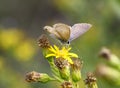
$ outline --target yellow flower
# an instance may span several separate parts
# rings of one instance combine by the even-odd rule
[[[8,49],[12,47],[16,47],[20,42],[23,37],[23,33],[20,31],[18,30],[20,29],[10,28],[8,30],[4,29],[0,30],[1,31],[0,34],[0,45],[3,49],[7,50],[5,49]]]
[[[52,46],[54,47],[50,46],[49,51],[52,52],[48,54],[47,53],[46,58],[51,57],[62,58],[66,60],[71,64],[73,64],[73,60],[72,62],[71,57],[73,57],[78,58],[77,54],[68,52],[72,49],[70,48],[71,47],[67,48],[63,46],[62,49],[58,49],[60,48],[56,46],[56,45]]]
[[[25,40],[27,41],[23,41],[18,47],[17,46],[14,53],[15,57],[17,57],[18,60],[24,61],[28,61],[29,60],[34,56],[35,52],[35,48],[32,47],[32,43],[31,42],[33,41],[29,40]]]

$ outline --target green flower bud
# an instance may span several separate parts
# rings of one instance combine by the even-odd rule
[[[77,70],[73,70],[75,71],[72,71],[72,79],[74,82],[78,82],[81,78],[81,72]]]
[[[72,69],[71,73],[72,75],[72,79],[74,82],[78,82],[81,78],[81,70],[83,63],[83,62],[78,59],[74,59],[73,62],[75,62],[71,65]]]
[[[64,67],[66,68],[61,68],[63,69],[59,70],[61,78],[67,80],[69,80],[70,75],[70,71],[69,67]]]
[[[116,55],[112,54],[110,56],[110,64],[116,68],[120,71],[120,60]]]
[[[120,71],[120,60],[115,54],[111,53],[112,52],[108,49],[104,47],[103,47],[100,52],[100,56],[104,58],[110,62],[108,63]]]
[[[26,74],[26,81],[29,82],[38,82],[45,83],[51,80],[54,80],[46,74],[44,73],[40,73],[33,71]]]
[[[112,68],[110,67],[102,64],[98,66],[96,70],[96,75],[101,77],[105,79],[109,82],[119,85],[120,85],[120,71],[116,70],[118,69]]]
[[[95,83],[97,82],[94,82],[92,83],[88,85],[87,84],[87,88],[98,88],[97,84]]]
[[[60,58],[56,59],[55,60],[55,64],[59,70],[60,75],[62,79],[69,80],[70,74],[70,69],[69,62],[67,60]]]

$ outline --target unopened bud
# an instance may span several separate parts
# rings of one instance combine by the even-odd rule
[[[73,62],[72,66],[71,64],[72,72],[71,70],[72,78],[72,79],[74,82],[78,82],[81,78],[81,70],[83,63],[83,62],[78,59],[74,59]]]
[[[110,64],[111,65],[118,69],[120,72],[120,60],[116,55],[111,53],[110,50],[104,47],[103,47],[100,52],[100,56],[108,60]]]
[[[44,83],[50,81],[51,79],[47,74],[35,72],[36,71],[33,71],[26,74],[26,81],[29,82],[40,82]]]
[[[118,85],[120,85],[120,71],[119,71],[114,68],[112,68],[103,64],[102,64],[98,65],[98,66],[96,70],[96,75],[101,77],[108,81]]]
[[[59,70],[60,74],[62,79],[68,80],[70,76],[70,69],[69,62],[67,60],[60,58],[56,59],[55,60],[55,64]]]

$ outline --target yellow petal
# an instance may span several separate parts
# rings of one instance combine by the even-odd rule
[[[71,58],[68,57],[64,59],[69,60],[67,61],[71,64],[73,64],[73,62]]]
[[[50,51],[54,53],[56,53],[55,49],[51,46],[50,45],[49,51]]]
[[[56,58],[59,58],[61,56],[56,56]]]
[[[68,51],[71,50],[71,46],[70,48],[69,46]]]
[[[57,56],[54,54],[47,54],[45,57],[47,58],[53,56]]]
[[[55,50],[58,51],[59,51],[59,49],[55,44],[54,46]]]
[[[70,57],[74,57],[78,58],[78,55],[74,53],[69,53]]]

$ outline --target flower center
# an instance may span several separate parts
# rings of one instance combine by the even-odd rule
[[[62,57],[66,56],[67,54],[67,52],[62,50],[61,50],[55,54],[57,54],[57,56]]]

